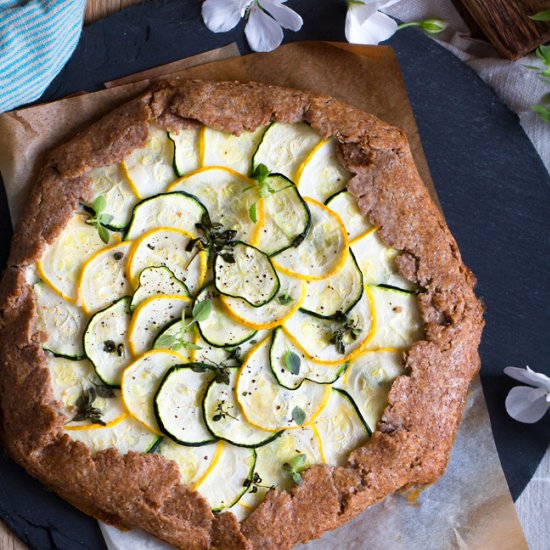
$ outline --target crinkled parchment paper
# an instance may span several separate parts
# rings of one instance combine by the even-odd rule
[[[0,115],[0,171],[3,176],[13,221],[17,220],[24,199],[44,153],[111,109],[144,90],[152,78],[158,78],[169,72],[187,78],[251,81],[294,87],[334,96],[378,116],[387,122],[403,129],[409,138],[420,174],[437,201],[412,112],[394,54],[389,47],[367,47],[315,42],[304,42],[286,45],[271,53],[227,58],[238,54],[234,47],[229,47],[116,82],[109,83],[110,89]],[[445,549],[520,550],[527,548],[500,464],[493,439],[487,410],[480,383],[476,380],[471,390],[465,414],[452,453],[448,470],[439,482],[421,492],[419,498],[412,500],[398,495],[389,497],[345,525],[300,548],[314,550],[353,549],[386,550],[441,550]],[[123,531],[101,524],[109,550],[158,550],[171,548],[140,531]]]

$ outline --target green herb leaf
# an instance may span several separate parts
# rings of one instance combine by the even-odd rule
[[[306,454],[299,454],[293,458],[288,462],[283,464],[283,470],[289,473],[293,480],[298,486],[302,484],[301,470],[302,471],[306,461]]]
[[[97,214],[96,218],[99,223],[107,225],[108,224],[113,220],[113,215],[109,214],[103,213],[98,215]]]
[[[305,465],[306,459],[307,458],[305,454],[301,453],[295,457],[290,460],[288,464],[292,469],[296,470],[303,467]]]
[[[543,120],[543,121],[550,124],[550,108],[547,107],[543,105],[535,105],[530,108]]]
[[[277,297],[278,300],[281,305],[287,305],[294,301],[294,297],[293,299],[288,293],[288,289],[287,289]]]
[[[305,412],[298,406],[296,406],[292,411],[291,415],[292,419],[296,424],[301,425],[305,422],[306,416]]]
[[[250,208],[248,213],[250,218],[253,223],[257,223],[257,213],[256,208],[257,204],[255,201]]]
[[[536,54],[545,64],[546,65],[550,65],[550,44],[549,46],[541,45],[536,50]]]
[[[267,166],[261,163],[255,168],[253,178],[257,180],[260,184],[264,182],[270,174],[271,173]]]
[[[550,10],[545,10],[538,12],[533,15],[529,16],[528,15],[529,19],[536,21],[550,21]]]
[[[301,361],[299,355],[292,351],[287,351],[284,355],[284,362],[287,369],[294,375],[298,375],[300,371]]]
[[[192,312],[193,320],[197,322],[201,322],[206,320],[209,316],[212,310],[212,304],[211,300],[207,299],[194,304]]]
[[[104,196],[102,195],[98,195],[95,199],[92,204],[92,208],[97,217],[97,215],[99,215],[105,210],[106,206],[106,200]]]
[[[428,34],[437,34],[443,31],[447,27],[447,23],[443,20],[439,19],[426,19],[428,20],[421,21],[420,24],[421,29]]]
[[[110,239],[110,234],[108,230],[102,225],[97,223],[96,227],[100,238],[105,244],[108,244]]]
[[[175,344],[178,340],[176,336],[167,334],[163,334],[157,339],[155,344],[156,346],[169,348]]]

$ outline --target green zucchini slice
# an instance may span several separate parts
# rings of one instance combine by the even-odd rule
[[[173,168],[174,160],[174,144],[165,130],[155,125],[150,125],[148,143],[143,147],[132,151],[129,156],[125,158],[122,164],[138,198],[143,199],[163,192],[169,184],[177,178]]]
[[[306,296],[300,310],[315,316],[327,318],[331,317],[338,312],[348,313],[360,299],[363,293],[363,277],[352,251],[350,249],[348,257],[342,268],[331,276],[323,280],[307,281],[306,286]]]
[[[273,258],[273,263],[278,270],[290,275],[309,280],[318,280],[328,278],[342,268],[348,256],[348,246],[347,233],[339,216],[324,205],[311,199],[306,199],[311,215],[311,226],[305,239],[297,246],[285,250]]]
[[[133,285],[137,286],[139,276],[145,268],[166,266],[178,280],[182,281],[186,278],[190,265],[196,254],[194,250],[185,250],[193,237],[187,232],[173,228],[158,228],[147,232],[135,242],[128,260],[128,275]]]
[[[131,294],[132,289],[126,277],[125,268],[126,262],[130,252],[131,244],[127,242],[122,242],[97,252],[86,261],[82,267],[78,289],[79,300],[84,311],[91,314],[103,309],[121,297]]]
[[[124,240],[131,240],[136,239],[153,229],[170,227],[182,230],[194,235],[196,234],[196,224],[200,222],[206,211],[204,207],[196,198],[181,192],[165,193],[143,200],[134,207],[129,225]]]
[[[376,314],[376,329],[373,336],[368,345],[368,349],[385,348],[408,348],[414,342],[423,337],[424,325],[418,306],[418,302],[416,294],[388,288],[371,286],[370,290],[374,299]]]
[[[293,183],[284,176],[277,174],[271,174],[265,181],[264,185],[272,191],[262,199],[264,208],[264,216],[263,223],[260,219],[257,231],[257,246],[268,255],[275,255],[291,247],[296,246],[305,238],[310,228],[311,218],[308,206]]]
[[[199,482],[205,478],[214,467],[219,459],[222,449],[222,442],[217,442],[198,447],[194,447],[186,446],[175,443],[168,438],[163,438],[158,448],[157,452],[170,460],[174,460],[178,466],[182,482],[194,488]]]
[[[206,127],[204,129],[204,141],[203,166],[221,166],[230,168],[242,174],[247,175],[251,175],[251,159],[258,146],[266,128],[261,127],[251,132],[243,132],[238,136],[226,133]]]
[[[181,177],[193,171],[197,170],[200,166],[200,137],[202,129],[199,126],[182,129],[177,132],[170,132],[168,135],[174,145],[174,169],[177,175]]]
[[[138,198],[133,191],[129,182],[119,164],[114,164],[97,168],[89,172],[87,176],[90,180],[92,189],[91,196],[95,198],[100,195],[105,198],[107,206],[104,213],[113,216],[112,220],[109,222],[108,227],[115,230],[121,230],[125,228],[129,222],[134,205],[138,202]]]
[[[83,358],[84,354],[82,343],[83,334],[87,324],[87,317],[82,309],[63,299],[41,280],[33,286],[37,308],[37,321],[36,328],[44,333],[46,339],[43,345],[44,349],[56,355],[60,355],[75,359]]]
[[[274,122],[266,130],[253,158],[253,171],[260,164],[264,164],[273,173],[279,173],[294,181],[300,167],[314,148],[321,142],[321,138],[307,123],[303,122],[292,124]]]
[[[229,316],[245,326],[256,329],[267,329],[272,328],[282,323],[294,313],[301,305],[305,297],[305,282],[295,278],[287,276],[283,274],[278,274],[280,285],[279,291],[275,297],[267,303],[261,306],[257,307],[251,305],[243,299],[223,295],[220,297],[223,305]]]
[[[130,309],[133,311],[144,300],[153,296],[164,295],[173,295],[190,296],[187,286],[175,276],[173,272],[166,266],[149,267],[142,270],[139,276],[139,285],[132,298]]]
[[[296,346],[286,335],[280,326],[273,331],[270,349],[270,367],[275,377],[280,385],[291,390],[299,388],[304,380],[309,380],[321,384],[333,384],[345,371],[347,366],[346,362],[334,365],[323,365],[309,360],[305,353]]]
[[[213,379],[207,388],[203,402],[203,414],[208,428],[217,438],[225,440],[237,446],[250,447],[257,447],[265,444],[280,434],[267,431],[249,424],[243,415],[235,395],[238,367],[227,368],[229,384]]]
[[[79,214],[72,217],[53,243],[46,245],[42,257],[37,263],[37,267],[40,278],[48,283],[60,296],[69,301],[76,302],[78,288],[78,279],[82,266],[86,260],[96,252],[106,246],[100,238],[97,229],[91,225],[85,223],[89,216],[85,214]]]
[[[232,347],[240,345],[254,337],[257,331],[237,323],[226,314],[221,303],[219,294],[212,284],[208,284],[197,296],[194,302],[199,302],[205,300],[211,300],[212,308],[208,318],[197,323],[201,337],[210,345],[216,347]]]
[[[405,372],[403,351],[390,349],[384,350],[363,352],[351,362],[346,374],[338,380],[337,386],[345,390],[353,399],[363,419],[373,432],[376,428],[388,403],[388,394],[394,380]]]
[[[314,464],[319,464],[323,463],[321,443],[314,430],[309,427],[284,431],[280,436],[268,444],[256,450],[257,458],[253,477],[250,478],[250,486],[239,502],[243,507],[238,505],[230,510],[243,519],[249,510],[255,509],[264,499],[267,492],[272,488],[289,491],[295,484],[291,476],[283,465],[290,463],[299,455],[305,455],[305,461],[301,469],[305,469]]]
[[[297,178],[295,181],[301,194],[312,198],[324,204],[327,199],[345,188],[351,176],[338,161],[337,156],[337,151],[338,143],[335,138],[331,138],[322,142],[308,157],[305,162],[301,167]]]
[[[99,452],[111,448],[117,449],[122,457],[131,451],[138,453],[148,453],[158,442],[159,436],[153,433],[132,417],[128,415],[119,421],[105,427],[95,429],[77,430],[71,430],[67,432],[72,439],[84,443],[88,448],[93,456]]]
[[[374,313],[371,308],[370,295],[365,291],[361,298],[353,308],[346,314],[334,319],[324,319],[299,311],[283,324],[286,335],[314,362],[329,364],[341,363],[350,359],[364,347],[372,336],[375,328],[374,319]]]
[[[218,444],[221,445],[221,452],[215,465],[202,482],[196,484],[195,488],[209,503],[213,512],[218,512],[234,505],[247,490],[246,481],[252,477],[256,460],[256,453],[254,449],[235,446],[223,441]]]
[[[197,198],[206,209],[212,222],[222,224],[224,228],[237,231],[237,238],[251,243],[256,226],[249,217],[249,210],[259,197],[255,181],[229,169],[215,166],[201,169],[177,181],[169,187],[169,192],[182,191]]]
[[[266,339],[255,347],[248,355],[239,371],[236,387],[236,397],[242,408],[243,415],[250,424],[267,431],[276,432],[286,428],[296,428],[312,421],[324,406],[330,392],[330,387],[304,380],[298,389],[290,390],[285,388],[278,383],[269,365],[269,356],[270,340]]]
[[[370,285],[387,285],[406,290],[412,290],[415,288],[413,284],[398,274],[397,267],[395,261],[399,253],[397,250],[387,247],[380,238],[377,231],[375,231],[358,238],[350,244],[359,266],[363,274],[364,283]]]
[[[355,449],[367,442],[372,432],[364,421],[351,397],[344,391],[332,388],[330,397],[327,404],[314,423],[321,440],[324,459],[324,463],[335,466],[346,466],[348,455]]]
[[[92,316],[89,322],[84,335],[84,352],[94,367],[99,378],[106,384],[110,386],[119,386],[123,370],[131,362],[131,355],[128,340],[128,334],[131,318],[131,313],[129,307],[131,297],[123,297],[110,306]]]
[[[205,390],[212,377],[209,371],[205,372],[197,372],[187,365],[179,365],[169,369],[162,380],[154,397],[154,413],[160,430],[178,444],[193,446],[201,446],[212,442],[216,439],[208,429],[203,417],[202,402]]]
[[[131,352],[136,356],[141,354],[152,348],[156,338],[165,327],[182,318],[183,311],[190,309],[191,299],[185,296],[177,295],[158,295],[145,299],[134,311],[128,332],[128,340]]]
[[[84,390],[99,387],[103,384],[98,378],[91,363],[87,360],[72,360],[62,357],[50,357],[46,356],[46,364],[50,373],[50,380],[54,397],[62,406],[62,411],[68,419],[65,426],[69,428],[93,426],[98,428],[102,425],[94,423],[89,420],[72,420],[78,412],[77,402]],[[118,395],[108,398],[96,395],[92,405],[101,412],[101,420],[107,424],[112,422],[121,417],[125,412],[124,405]]]
[[[350,241],[364,235],[375,228],[360,211],[356,199],[347,190],[343,190],[330,197],[325,203],[328,207],[339,215],[346,229]]]
[[[222,294],[237,298],[241,298],[254,307],[259,307],[273,299],[279,290],[280,284],[278,276],[268,256],[256,248],[239,241],[231,250],[229,257],[224,253],[216,255],[214,262],[214,280],[216,289]]]
[[[153,350],[144,354],[126,368],[123,373],[121,383],[121,395],[125,406],[129,413],[153,432],[160,433],[153,409],[153,396],[158,389],[160,383],[169,368],[185,362],[186,358],[174,352],[165,350]]]

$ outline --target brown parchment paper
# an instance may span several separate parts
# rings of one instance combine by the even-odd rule
[[[399,495],[389,497],[342,527],[299,548],[310,550],[357,549],[388,550],[439,550],[446,549],[521,550],[527,547],[500,464],[493,439],[487,410],[480,383],[477,379],[473,385],[464,416],[452,453],[448,470],[439,482],[423,491],[417,499],[411,500]],[[395,56],[390,48],[314,42],[300,42],[286,45],[273,52],[225,59],[231,52],[227,48],[147,72],[146,78],[158,78],[166,75],[217,80],[255,81],[310,90],[333,96],[374,114],[405,131],[409,139],[420,174],[436,200],[436,195],[423,152],[414,118]],[[7,193],[12,219],[16,220],[43,154],[116,106],[144,90],[149,83],[141,73],[112,83],[110,89],[0,115],[0,167]],[[123,532],[112,527],[101,525],[109,550],[158,550],[171,548],[140,531]]]

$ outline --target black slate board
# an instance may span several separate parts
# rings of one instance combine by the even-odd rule
[[[457,239],[465,261],[479,277],[478,291],[487,306],[487,324],[481,348],[482,366],[481,377],[501,462],[514,498],[518,497],[539,463],[550,441],[550,417],[531,427],[512,421],[504,412],[504,397],[514,384],[501,374],[504,366],[529,364],[533,369],[550,374],[546,337],[550,320],[550,178],[516,118],[472,72],[454,56],[416,30],[404,30],[388,41],[397,53],[434,180],[449,226]],[[74,92],[100,90],[103,82],[236,41],[243,53],[248,53],[242,24],[229,33],[215,35],[205,29],[200,18],[199,3],[194,0],[153,0],[116,14],[85,28],[75,54],[40,100],[49,101]],[[0,456],[0,516],[31,548],[70,550],[106,548],[96,523],[48,491],[5,456]],[[300,33],[286,33],[286,40],[344,40],[345,3],[332,0],[290,0],[287,5],[297,8],[306,22]],[[5,266],[10,231],[6,201],[2,190],[0,194],[0,258]]]

